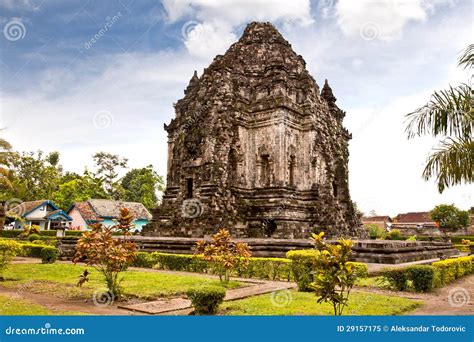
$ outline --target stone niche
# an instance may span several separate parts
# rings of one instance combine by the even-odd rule
[[[262,238],[295,239],[307,238],[312,231],[325,231],[327,236],[363,237],[364,233],[349,194],[348,181],[348,143],[351,136],[342,124],[345,113],[336,104],[336,99],[327,81],[321,89],[306,69],[304,59],[296,53],[271,23],[253,23],[248,25],[239,41],[233,44],[223,56],[217,56],[200,77],[195,71],[182,97],[175,105],[175,117],[165,128],[168,134],[168,153],[167,186],[162,203],[153,213],[153,219],[143,230],[143,235],[169,237],[206,237],[221,228],[227,228],[237,238]]]

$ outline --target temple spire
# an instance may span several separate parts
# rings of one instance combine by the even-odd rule
[[[328,83],[328,80],[326,79],[323,87],[321,92],[321,96],[327,101],[329,105],[335,105],[335,103],[337,100],[333,93],[331,88]]]

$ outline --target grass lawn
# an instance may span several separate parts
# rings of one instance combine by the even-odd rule
[[[332,307],[329,303],[317,304],[315,293],[309,293],[293,291],[282,291],[279,296],[275,296],[276,300],[272,300],[272,294],[261,295],[231,302],[224,302],[221,307],[221,313],[227,315],[332,315],[333,311]],[[423,302],[398,297],[373,294],[366,292],[352,292],[349,298],[349,305],[344,310],[343,315],[396,315],[408,312],[420,306]],[[273,304],[275,302],[278,306]]]
[[[390,289],[391,287],[390,283],[383,277],[381,276],[375,276],[373,277],[361,278],[357,279],[356,284],[356,286],[363,287],[374,287],[382,289]]]
[[[51,310],[43,306],[36,304],[30,302],[22,299],[12,298],[0,295],[0,315],[84,315],[84,313],[78,312],[63,311]]]
[[[63,298],[90,298],[95,290],[105,290],[105,284],[101,274],[92,268],[81,265],[65,264],[12,264],[4,273],[6,281],[0,282],[0,286],[15,288],[21,287],[36,293],[46,293]],[[162,297],[178,296],[184,294],[190,286],[205,284],[219,284],[219,280],[198,276],[177,275],[142,271],[127,271],[122,274],[123,280],[121,284],[123,288],[123,295],[127,297],[151,300]],[[76,286],[79,275],[87,268],[90,273],[89,281],[80,288]],[[242,285],[237,282],[231,282],[226,286],[233,289]]]

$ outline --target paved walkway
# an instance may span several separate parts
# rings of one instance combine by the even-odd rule
[[[153,315],[162,314],[171,315],[178,314],[180,315],[192,312],[191,300],[184,298],[174,298],[172,299],[162,299],[150,302],[129,305],[119,306],[119,308]],[[240,288],[228,290],[226,294],[225,301],[230,301],[273,292],[287,289],[296,288],[296,284],[287,282],[262,281],[258,283],[250,282],[245,283],[252,284]]]

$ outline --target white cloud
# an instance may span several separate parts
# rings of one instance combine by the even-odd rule
[[[337,21],[343,33],[349,36],[360,36],[367,40],[379,38],[383,40],[390,40],[401,36],[404,26],[411,21],[425,21],[427,17],[427,9],[422,0],[364,0],[360,1],[346,0],[339,0],[336,5],[336,9]]]
[[[266,0],[262,1],[246,0],[192,0],[182,1],[164,0],[163,4],[167,12],[170,22],[175,22],[179,20],[190,20],[183,24],[183,33],[184,42],[190,54],[196,57],[210,59],[217,54],[221,54],[236,40],[235,29],[239,26],[250,21],[261,21],[282,22],[288,26],[305,26],[314,22],[310,12],[310,0],[295,0],[291,1],[281,0]]]
[[[46,151],[59,150],[62,154],[63,164],[67,170],[82,171],[84,165],[90,161],[92,153],[103,150],[119,154],[130,159],[130,165],[137,167],[152,163],[163,176],[166,172],[166,133],[163,129],[163,123],[168,123],[174,115],[173,102],[182,97],[185,88],[195,69],[203,67],[193,59],[181,53],[164,51],[160,53],[150,54],[125,54],[99,57],[95,60],[82,62],[72,65],[66,70],[57,69],[44,71],[37,78],[30,80],[39,86],[22,93],[10,94],[1,94],[2,104],[0,108],[1,127],[7,127],[3,132],[16,150],[34,150],[41,149]],[[103,63],[103,69],[98,73],[92,73],[97,67],[96,63]],[[64,77],[68,74],[78,77]],[[51,81],[57,79],[62,82]]]

